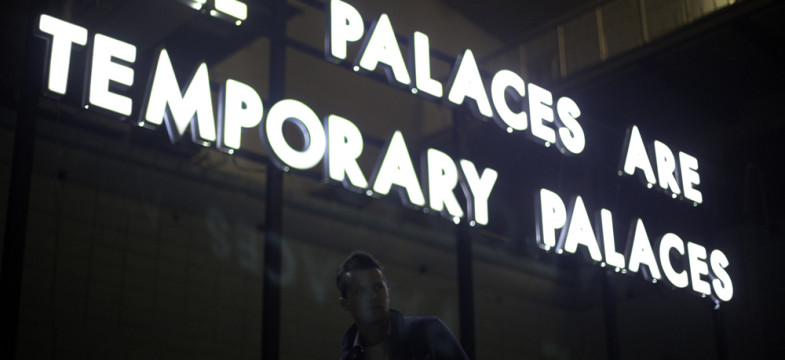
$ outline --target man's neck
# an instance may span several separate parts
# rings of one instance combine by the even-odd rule
[[[382,342],[386,336],[388,332],[390,321],[389,317],[387,320],[378,323],[372,324],[363,324],[357,323],[359,333],[362,340],[364,346],[373,346]]]

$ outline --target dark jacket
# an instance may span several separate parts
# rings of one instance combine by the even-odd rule
[[[391,332],[391,354],[393,360],[441,360],[448,359],[469,360],[467,356],[460,345],[451,332],[441,320],[434,316],[412,317],[405,317],[399,312],[395,310],[390,310]],[[340,360],[364,360],[364,352],[358,347],[354,347],[354,343],[358,330],[357,325],[352,325],[345,335],[342,342]]]

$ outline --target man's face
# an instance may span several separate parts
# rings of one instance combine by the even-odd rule
[[[389,292],[381,270],[377,269],[365,269],[346,273],[348,284],[346,291],[346,297],[341,297],[339,301],[342,308],[351,313],[356,323],[369,324],[375,324],[386,321],[389,316]]]

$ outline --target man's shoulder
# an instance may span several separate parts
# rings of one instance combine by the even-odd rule
[[[438,317],[432,316],[411,316],[407,317],[401,316],[398,319],[400,326],[399,331],[399,335],[404,342],[408,345],[413,357],[417,359],[433,358],[444,359],[459,359],[464,360],[468,359],[466,355],[457,340],[449,329]]]
[[[422,327],[426,327],[439,326],[443,324],[439,318],[435,316],[404,316],[404,322],[405,326],[410,329]]]
[[[411,338],[417,340],[423,340],[446,336],[452,337],[451,333],[445,324],[436,316],[403,316],[391,309],[391,314],[393,314],[393,318],[397,317],[399,326],[398,329],[401,335],[405,338]]]
[[[405,316],[397,310],[392,310],[391,308],[390,312],[393,323],[408,329],[416,328],[420,327],[437,326],[444,326],[443,322],[439,318],[435,316]]]

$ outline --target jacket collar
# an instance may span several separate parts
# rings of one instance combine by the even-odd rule
[[[396,310],[390,309],[390,334],[394,342],[399,339],[405,334],[401,334],[406,330],[404,316]],[[341,350],[343,352],[351,351],[359,348],[355,342],[358,336],[358,327],[354,323],[346,333],[342,341]]]

